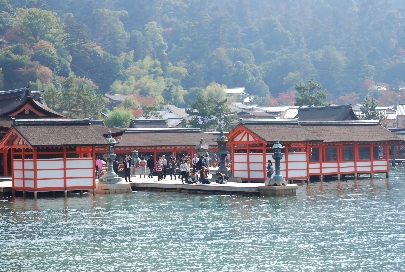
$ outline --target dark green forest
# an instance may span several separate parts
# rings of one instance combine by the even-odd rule
[[[368,95],[376,99],[381,106],[405,102],[405,1],[350,0],[108,0],[0,0],[0,35],[1,39],[0,64],[0,90],[20,88],[31,82],[31,88],[69,97],[73,86],[79,86],[76,91],[102,95],[106,93],[135,94],[154,98],[158,104],[173,104],[184,108],[196,99],[198,93],[210,86],[245,87],[255,103],[268,106],[293,105],[296,94],[294,85],[314,78],[328,93],[327,100],[331,103],[344,104],[360,102]]]

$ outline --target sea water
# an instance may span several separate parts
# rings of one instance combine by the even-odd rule
[[[91,195],[48,198],[39,195],[38,199],[13,197],[0,197],[0,271],[405,271],[405,169],[394,169],[387,180],[384,175],[374,179],[320,182],[300,185],[295,197],[252,197],[149,192],[137,192],[119,195]]]

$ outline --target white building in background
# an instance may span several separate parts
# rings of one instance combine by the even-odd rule
[[[242,102],[242,97],[243,99],[243,103],[248,103],[250,102],[250,98],[248,94],[246,93],[245,88],[246,87],[241,87],[239,88],[235,88],[225,89],[226,95],[230,103],[237,102]]]

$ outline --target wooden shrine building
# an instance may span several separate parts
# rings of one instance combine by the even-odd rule
[[[155,159],[163,155],[167,157],[174,157],[179,158],[183,155],[188,154],[192,157],[196,152],[195,146],[199,144],[201,139],[203,138],[209,147],[209,151],[217,151],[217,143],[212,140],[217,137],[213,134],[204,133],[200,129],[186,128],[137,128],[132,128],[125,131],[120,140],[120,143],[116,145],[115,152],[118,157],[129,154],[135,149],[138,151],[139,157],[153,156]]]
[[[15,191],[30,191],[36,193],[42,191],[57,191],[88,190],[96,188],[96,175],[94,166],[96,150],[98,148],[105,149],[108,145],[108,141],[91,125],[89,120],[45,119],[20,119],[14,121],[12,127],[3,138],[0,142],[0,151],[6,150],[10,150],[12,165],[12,189]]]
[[[0,141],[11,128],[14,119],[40,119],[44,118],[49,119],[58,119],[65,118],[63,115],[56,112],[46,106],[41,96],[41,92],[32,92],[27,88],[15,89],[17,90],[0,91]],[[0,151],[0,174],[5,176],[9,175],[11,169],[10,165],[11,159],[10,154],[7,147]]]
[[[282,151],[283,157],[281,161],[281,175],[287,180],[306,180],[315,176],[320,177],[337,175],[339,179],[341,175],[350,175],[384,173],[389,173],[389,145],[401,145],[402,139],[382,126],[376,121],[319,121],[276,120],[264,122],[254,121],[241,123],[227,135],[228,145],[231,149],[232,163],[232,174],[244,180],[259,181],[265,180],[266,174],[266,163],[269,159],[274,162],[272,147],[277,138],[284,147]]]

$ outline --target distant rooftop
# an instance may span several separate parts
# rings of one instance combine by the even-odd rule
[[[237,88],[225,89],[225,92],[228,94],[240,94],[244,92],[245,91],[245,87],[239,87],[241,88]]]
[[[298,110],[298,114],[294,117],[302,121],[333,121],[354,120],[358,120],[358,117],[354,113],[352,109],[351,105],[341,105],[339,106],[327,106],[305,107],[300,107]]]

